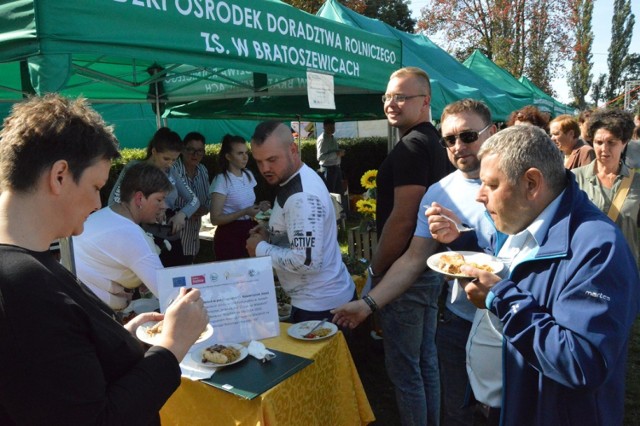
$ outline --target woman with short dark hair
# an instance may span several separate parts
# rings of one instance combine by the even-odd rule
[[[181,155],[172,167],[176,174],[182,178],[189,186],[192,192],[197,196],[201,206],[190,217],[185,223],[185,226],[181,232],[182,245],[186,263],[193,263],[194,257],[198,254],[200,247],[200,240],[199,233],[201,226],[201,217],[209,213],[211,201],[209,190],[210,181],[208,172],[206,168],[202,163],[205,153],[206,140],[203,134],[196,132],[190,132],[185,136],[183,149]],[[179,196],[176,202],[176,206],[178,209],[182,208],[192,200]]]
[[[596,158],[593,162],[588,165],[572,170],[581,189],[585,191],[593,203],[612,219],[621,229],[636,258],[636,262],[640,265],[639,253],[640,243],[638,236],[638,227],[640,223],[640,174],[636,173],[624,163],[623,155],[631,138],[634,127],[632,113],[617,109],[602,109],[594,112],[591,116],[588,123],[588,135],[592,140]]]
[[[91,213],[101,207],[100,190],[107,181],[112,159],[118,157],[117,140],[100,116],[82,100],[72,101],[50,93],[43,97],[35,97],[14,105],[0,133],[0,424],[4,426],[23,425],[160,425],[159,410],[180,384],[180,362],[207,325],[208,319],[199,290],[183,291],[164,313],[145,313],[134,318],[124,327],[117,322],[114,311],[97,298],[85,285],[51,256],[48,249],[53,240],[82,234],[84,222]],[[158,344],[146,350],[134,334],[137,327],[146,321],[164,319],[164,326]]]

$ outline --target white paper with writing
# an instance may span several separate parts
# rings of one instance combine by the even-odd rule
[[[279,335],[280,329],[272,266],[270,257],[260,257],[167,268],[158,270],[158,286],[161,311],[164,312],[169,304],[175,299],[182,287],[199,289],[210,319],[210,323],[214,330],[213,336],[207,343],[237,343],[263,339]]]
[[[334,84],[334,80],[332,75],[307,71],[307,91],[309,106],[310,108],[325,109],[330,109],[335,110]]]

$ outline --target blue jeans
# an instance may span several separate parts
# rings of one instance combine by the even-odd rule
[[[439,426],[440,410],[440,383],[437,352],[435,342],[438,313],[438,298],[442,285],[442,277],[429,270],[421,275],[407,291],[395,300],[380,310],[380,321],[382,326],[386,368],[390,379],[395,387],[396,398],[402,426]]]
[[[442,386],[442,415],[443,426],[470,426],[473,422],[473,411],[472,407],[465,406],[467,393],[469,389],[469,384],[466,367],[466,344],[472,323],[462,318],[445,308],[441,319],[438,325],[436,339]]]

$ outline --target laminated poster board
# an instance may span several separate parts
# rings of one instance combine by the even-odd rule
[[[270,256],[227,261],[207,263],[161,269],[157,271],[160,305],[162,313],[179,293],[181,287],[200,289],[214,332],[211,343],[237,343],[274,337],[280,334],[279,321],[272,266]]]

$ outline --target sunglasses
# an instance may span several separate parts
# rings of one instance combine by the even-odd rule
[[[440,142],[443,147],[448,148],[454,147],[457,139],[466,144],[469,144],[477,141],[480,135],[490,128],[492,124],[490,122],[486,127],[479,131],[465,131],[460,133],[456,135],[451,135],[445,136],[440,139]]]

